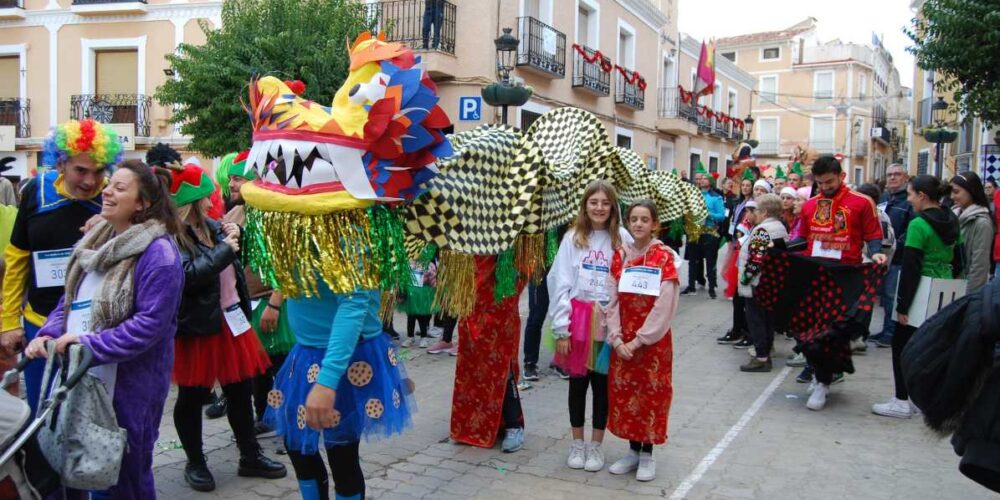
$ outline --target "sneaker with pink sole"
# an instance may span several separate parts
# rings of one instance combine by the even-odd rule
[[[458,350],[459,350],[457,342],[455,342],[451,348],[447,350],[447,353],[452,356],[458,356]]]
[[[436,354],[448,352],[449,350],[453,348],[453,344],[451,343],[441,341],[437,341],[436,343],[427,349],[428,354]]]

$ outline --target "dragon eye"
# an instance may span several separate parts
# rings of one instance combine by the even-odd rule
[[[349,92],[349,96],[354,96],[360,89],[360,84],[355,84],[351,89]]]

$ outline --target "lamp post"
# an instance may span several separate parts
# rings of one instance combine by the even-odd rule
[[[940,95],[937,101],[931,105],[932,113],[932,118],[936,126],[924,130],[924,136],[927,141],[936,144],[935,173],[942,172],[942,165],[943,143],[953,143],[958,138],[958,132],[945,128],[945,113],[949,106]]]
[[[533,92],[531,88],[520,85],[513,85],[510,80],[510,74],[514,67],[519,40],[511,34],[512,28],[504,28],[502,35],[494,40],[496,51],[496,76],[498,81],[485,86],[481,91],[481,95],[486,103],[495,107],[502,107],[502,122],[505,126],[508,121],[508,106],[521,106],[527,102]]]
[[[754,123],[754,119],[750,113],[748,113],[747,117],[743,120],[746,128],[745,131],[746,137],[745,135],[744,141],[751,145],[752,148],[756,148],[759,143],[752,138],[752,132]]]

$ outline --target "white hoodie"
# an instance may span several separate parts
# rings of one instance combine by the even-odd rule
[[[588,278],[602,278],[608,275],[613,254],[611,235],[605,230],[592,231],[588,239],[588,249],[577,248],[573,240],[576,231],[570,229],[564,236],[547,278],[547,285],[550,301],[548,316],[550,318],[554,337],[558,339],[568,337],[571,311],[571,299],[576,299],[597,302],[608,301],[603,279],[591,286]],[[633,239],[626,229],[618,228],[622,243],[632,243]],[[581,269],[586,277],[581,280]]]

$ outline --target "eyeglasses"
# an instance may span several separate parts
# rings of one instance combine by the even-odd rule
[[[901,172],[892,172],[885,174],[889,177],[903,176],[905,174]]]

